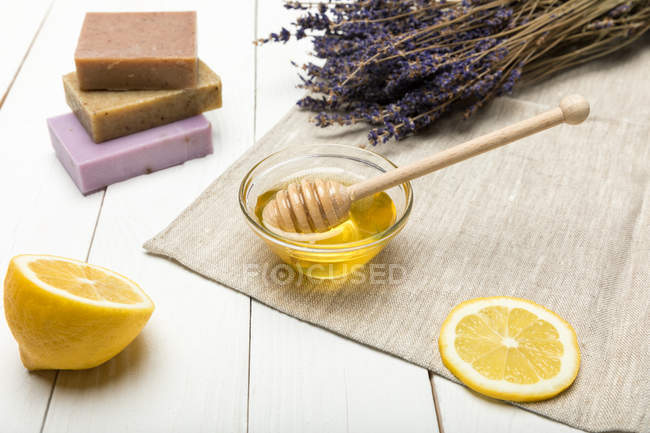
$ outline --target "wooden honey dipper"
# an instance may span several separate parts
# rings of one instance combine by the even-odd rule
[[[309,180],[305,179],[288,185],[286,189],[277,192],[274,198],[263,208],[262,221],[270,229],[293,233],[316,233],[325,231],[341,223],[347,218],[352,202],[403,183],[488,151],[563,123],[574,125],[581,123],[588,117],[590,109],[587,100],[578,95],[571,95],[562,99],[559,106],[530,118],[447,149],[422,160],[391,170],[380,175],[349,186],[345,186],[336,181],[319,179]]]

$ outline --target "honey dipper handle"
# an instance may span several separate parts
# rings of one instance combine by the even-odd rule
[[[563,123],[574,125],[581,123],[586,119],[589,113],[589,104],[581,95],[571,95],[562,99],[558,107],[488,134],[473,139],[440,152],[420,161],[394,169],[376,177],[348,186],[348,193],[352,201],[368,196],[464,160]]]

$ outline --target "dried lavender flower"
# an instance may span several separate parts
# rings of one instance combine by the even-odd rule
[[[295,21],[293,34],[283,28],[256,43],[279,42],[310,37],[315,61],[300,66],[301,87],[307,90],[307,95],[298,101],[298,106],[316,113],[313,120],[317,126],[326,127],[333,124],[348,125],[365,122],[372,126],[368,134],[369,143],[375,144],[405,137],[427,127],[450,110],[462,109],[466,117],[470,117],[494,97],[511,93],[520,83],[537,81],[561,70],[610,53],[634,41],[650,29],[650,0],[566,0],[529,2],[518,0],[348,0],[320,2],[289,1],[284,4],[286,8],[307,11]]]

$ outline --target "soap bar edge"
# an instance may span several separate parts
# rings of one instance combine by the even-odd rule
[[[85,195],[91,193],[82,185],[81,174],[79,168],[80,167],[76,162],[73,155],[69,152],[64,151],[65,145],[59,136],[56,129],[53,126],[51,121],[55,118],[46,119],[52,147],[55,151],[55,155],[81,193]]]

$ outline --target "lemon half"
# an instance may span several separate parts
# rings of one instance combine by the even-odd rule
[[[82,369],[94,367],[110,359],[122,350],[138,335],[149,319],[154,309],[154,303],[135,282],[110,270],[75,260],[47,255],[18,255],[10,261],[4,284],[4,306],[7,322],[19,346],[21,359],[25,367],[30,370],[45,369]]]
[[[443,363],[456,377],[473,390],[493,398],[523,402],[547,399],[560,393],[572,384],[579,370],[580,353],[575,332],[570,324],[553,312],[531,301],[509,297],[475,298],[462,303],[454,308],[443,323],[439,338],[439,348]]]

